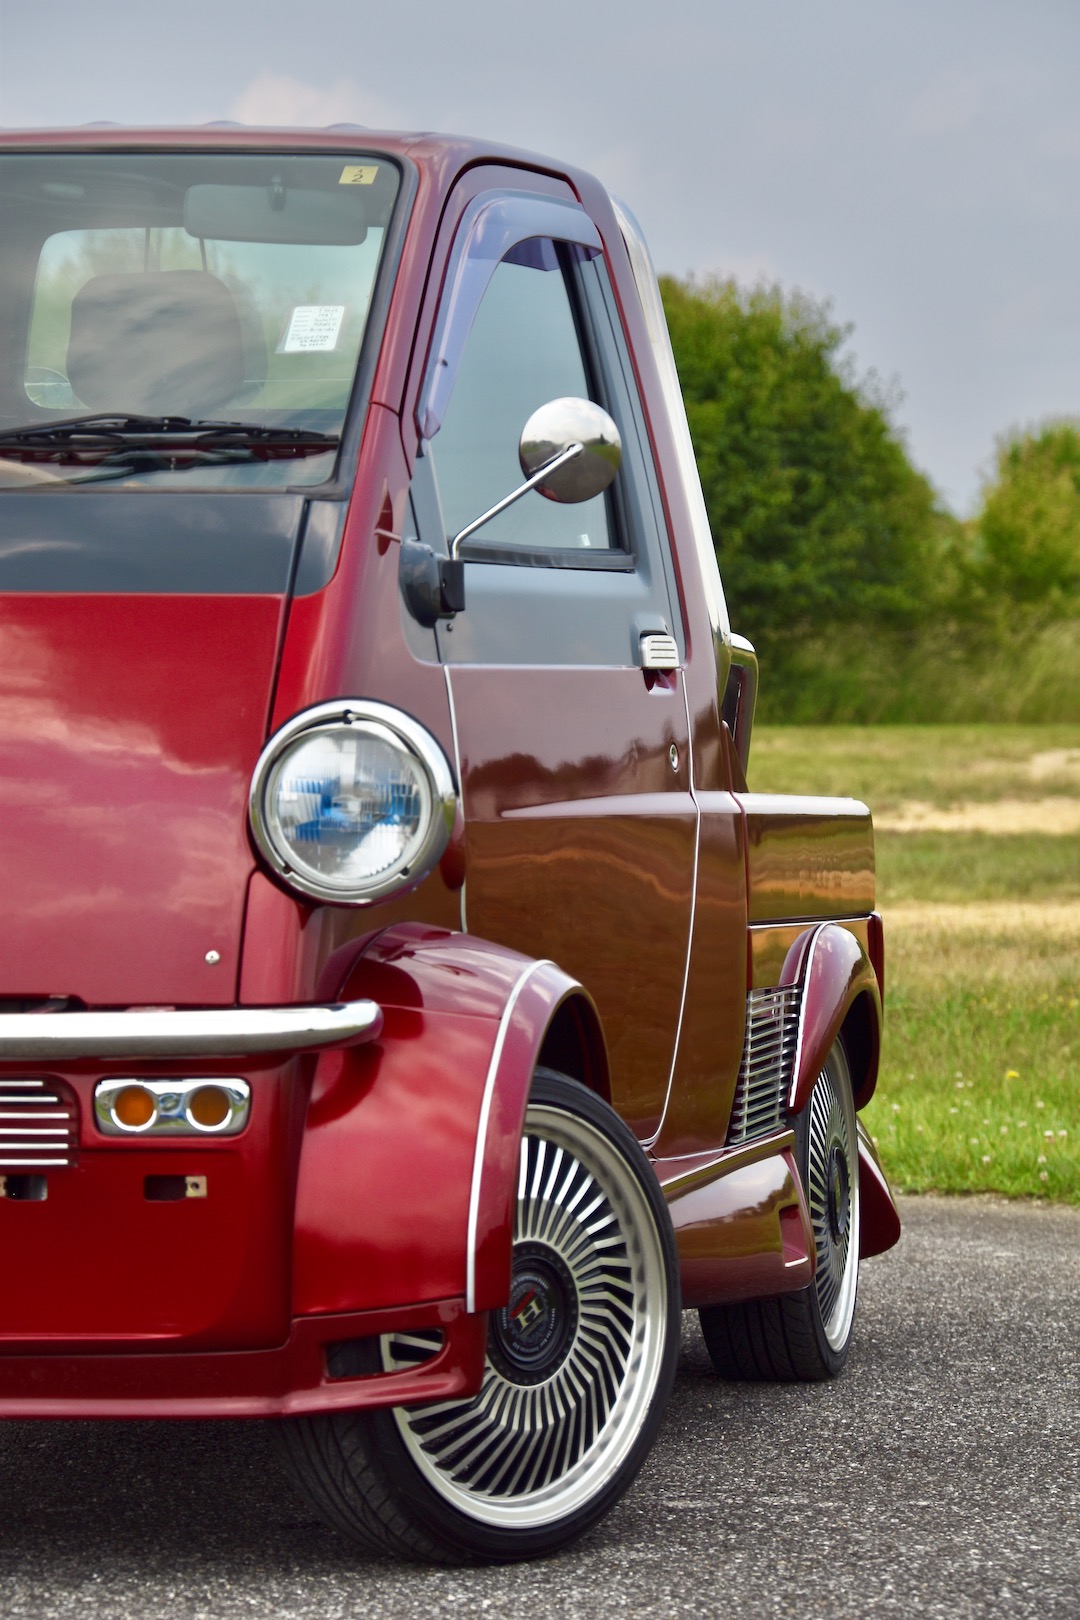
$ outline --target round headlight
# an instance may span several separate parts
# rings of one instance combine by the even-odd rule
[[[436,741],[417,722],[384,704],[340,702],[317,706],[288,723],[266,747],[254,773],[250,799],[250,823],[259,848],[284,881],[305,894],[341,903],[365,903],[417,882],[441,856],[453,825],[456,802],[450,767]]]

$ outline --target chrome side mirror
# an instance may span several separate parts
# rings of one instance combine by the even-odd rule
[[[519,461],[527,480],[458,533],[450,545],[450,557],[457,560],[461,542],[533,489],[561,504],[578,504],[603,492],[613,480],[621,464],[621,441],[615,422],[601,407],[587,400],[564,397],[541,407],[527,420],[519,442]]]
[[[617,426],[608,413],[591,401],[563,397],[541,407],[527,420],[519,441],[519,462],[527,480],[460,531],[451,541],[448,556],[440,556],[418,539],[403,540],[401,548],[401,585],[408,608],[418,622],[429,627],[465,608],[464,574],[465,560],[458,552],[462,542],[533,489],[559,504],[576,504],[591,499],[608,488],[621,465],[621,442]]]
[[[519,444],[519,462],[527,480],[541,473],[538,489],[543,496],[563,504],[574,504],[591,499],[609,487],[621,464],[621,441],[615,422],[601,407],[587,400],[563,397],[541,407],[526,422]],[[574,445],[579,447],[577,455],[568,455]]]

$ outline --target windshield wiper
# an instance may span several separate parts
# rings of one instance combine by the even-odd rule
[[[85,434],[89,437],[118,438],[134,433],[156,433],[192,430],[191,419],[181,416],[153,416],[110,413],[89,413],[74,417],[33,423],[0,432],[0,444],[15,446],[25,443],[46,445],[65,442],[73,437]]]
[[[21,452],[29,458],[83,461],[98,461],[114,453],[141,449],[164,452],[167,446],[185,454],[237,449],[251,453],[243,459],[275,458],[282,455],[305,455],[337,447],[340,436],[315,430],[231,421],[200,421],[181,416],[152,416],[109,414],[93,414],[0,431],[0,452]]]

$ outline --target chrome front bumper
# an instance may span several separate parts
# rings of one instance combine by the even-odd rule
[[[57,1066],[80,1059],[218,1057],[314,1051],[326,1047],[352,1045],[377,1037],[382,1025],[382,1011],[374,1001],[362,1001],[295,1007],[0,1014],[0,1063],[21,1062]]]

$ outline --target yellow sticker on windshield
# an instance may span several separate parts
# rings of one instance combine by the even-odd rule
[[[346,166],[343,170],[339,180],[339,184],[346,185],[370,185],[375,182],[378,172],[378,165],[357,165],[353,166]]]

